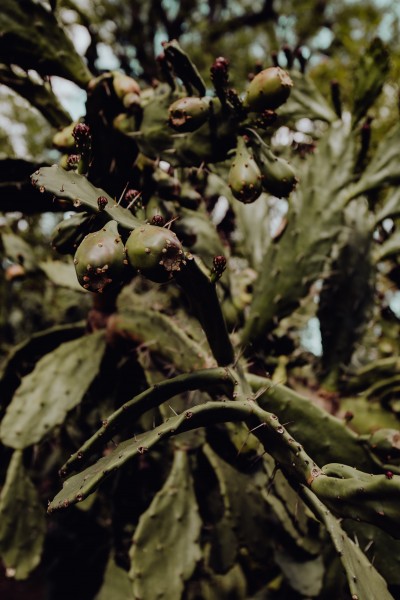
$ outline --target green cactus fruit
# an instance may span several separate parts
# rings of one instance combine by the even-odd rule
[[[75,140],[72,134],[74,129],[76,125],[76,122],[74,122],[69,125],[56,133],[53,137],[52,141],[54,146],[58,149],[64,151],[73,150],[75,147]]]
[[[125,108],[130,112],[138,112],[141,107],[141,101],[140,97],[137,93],[131,92],[130,92],[124,96],[122,101]]]
[[[125,247],[128,260],[132,267],[138,270],[149,279],[153,281],[160,282],[166,281],[171,278],[174,271],[179,271],[184,258],[182,246],[175,233],[165,228],[147,224],[137,228],[130,234]]]
[[[245,204],[253,202],[259,197],[262,192],[262,174],[256,162],[246,145],[245,140],[241,135],[238,139],[236,151],[236,155],[232,163],[229,173],[228,180],[228,184],[234,197]]]
[[[136,80],[124,74],[118,72],[114,74],[113,83],[113,87],[116,94],[121,100],[128,94],[132,93],[140,95],[141,91],[139,86]]]
[[[113,119],[113,127],[124,134],[128,134],[136,129],[135,119],[133,115],[126,113],[121,113]]]
[[[248,110],[256,112],[262,112],[266,110],[274,110],[286,102],[290,94],[293,83],[288,73],[279,67],[270,67],[257,74],[250,83],[244,101],[244,105]]]
[[[265,143],[260,143],[255,145],[254,152],[256,161],[261,171],[263,189],[268,193],[277,197],[288,197],[295,187],[298,181],[295,172],[290,164],[283,158],[275,156]]]
[[[394,464],[399,464],[400,460],[400,431],[392,429],[385,429],[385,428],[377,431],[368,437],[367,443],[371,450],[381,458],[384,462]]]
[[[119,235],[116,221],[109,221],[101,230],[87,235],[77,249],[74,260],[78,281],[84,288],[92,292],[96,292],[101,293],[106,290],[117,289],[123,283],[126,273],[126,260],[124,247],[120,235]]]
[[[210,104],[211,100],[205,97],[201,98],[195,97],[185,97],[174,102],[169,108],[169,125],[174,129],[181,132],[193,132],[206,122],[211,112]]]
[[[94,216],[86,212],[82,212],[60,222],[53,231],[51,238],[51,244],[52,248],[61,254],[74,254],[77,248],[89,231],[90,223]]]

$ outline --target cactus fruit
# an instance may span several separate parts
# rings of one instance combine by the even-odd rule
[[[84,212],[73,215],[71,218],[61,221],[53,231],[51,239],[51,244],[52,248],[61,254],[74,254],[78,246],[83,240],[89,229],[90,223],[93,219],[93,216],[89,213]]]
[[[259,197],[262,192],[262,175],[260,169],[246,145],[244,137],[240,136],[237,143],[236,155],[230,169],[228,179],[228,184],[234,197],[245,204],[253,202]]]
[[[100,293],[106,290],[118,288],[123,282],[126,271],[125,264],[125,253],[122,241],[119,234],[116,221],[109,221],[102,230],[87,235],[78,248],[74,260],[77,277],[81,286],[90,291]]]
[[[191,132],[196,130],[207,120],[211,113],[210,105],[210,99],[193,97],[185,97],[174,102],[169,108],[169,125],[176,130],[182,132]]]
[[[58,149],[62,151],[66,151],[71,150],[75,147],[75,141],[73,136],[73,132],[76,125],[76,123],[71,123],[71,124],[57,132],[53,137],[52,141],[54,146]]]
[[[293,168],[285,159],[275,156],[266,144],[260,142],[255,144],[254,151],[255,158],[261,172],[262,186],[266,192],[278,197],[288,197],[295,187],[298,181]]]
[[[122,73],[118,72],[114,74],[113,83],[113,87],[116,94],[122,101],[126,95],[133,93],[139,96],[141,92],[140,88],[137,82],[132,78]]]
[[[398,465],[400,461],[400,431],[393,429],[380,429],[366,438],[367,446],[372,450],[374,454],[377,454],[384,463],[388,463]]]
[[[132,267],[138,270],[148,278],[154,281],[159,282],[165,281],[171,278],[174,271],[179,271],[184,258],[182,246],[177,238],[176,234],[165,228],[147,224],[140,227],[136,228],[129,237],[126,244],[126,252],[128,260]]]
[[[293,83],[288,73],[279,67],[271,67],[262,71],[255,76],[249,86],[244,101],[244,106],[251,111],[258,112],[262,112],[266,110],[274,110],[286,102],[289,97]]]

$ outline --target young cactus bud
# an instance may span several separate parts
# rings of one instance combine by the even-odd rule
[[[113,81],[113,87],[116,94],[121,100],[128,94],[132,93],[139,96],[141,92],[140,88],[137,82],[132,78],[124,74],[118,72],[114,74]]]
[[[205,123],[210,115],[210,98],[186,97],[174,102],[169,108],[169,125],[176,130],[180,132],[192,132],[196,130]]]
[[[72,135],[75,141],[76,146],[80,152],[85,153],[90,148],[91,144],[91,138],[90,129],[88,125],[81,123],[75,125],[73,130]]]
[[[81,156],[78,154],[70,154],[69,156],[68,154],[67,165],[68,170],[74,170],[78,168],[79,160],[80,162]]]
[[[74,260],[78,281],[84,288],[92,292],[102,293],[106,290],[117,289],[122,285],[126,273],[125,258],[125,252],[121,238],[119,234],[116,221],[109,221],[101,230],[87,235],[77,249]]]
[[[158,227],[162,227],[165,225],[165,221],[164,217],[160,214],[155,214],[152,218],[151,220],[151,224]]]
[[[279,67],[270,67],[257,74],[250,83],[244,101],[244,105],[248,110],[256,112],[262,112],[266,110],[274,110],[286,102],[290,94],[293,83],[288,73]]]
[[[184,259],[184,255],[181,243],[177,238],[176,234],[165,228],[153,225],[146,224],[141,227],[136,228],[130,235],[126,243],[126,252],[128,260],[132,267],[138,270],[145,276],[153,281],[159,282],[166,281],[172,277],[172,273],[179,270]]]
[[[262,192],[261,172],[256,162],[247,147],[244,138],[240,136],[237,143],[236,154],[230,169],[228,179],[228,184],[234,197],[244,203],[252,203],[259,197]]]
[[[269,148],[265,145],[256,145],[254,150],[257,162],[261,171],[262,179],[262,188],[268,193],[277,197],[288,197],[295,187],[298,181],[295,173],[292,167],[285,159],[275,156]]]
[[[220,279],[222,275],[226,268],[226,264],[227,262],[225,257],[221,255],[220,255],[213,257],[213,267],[211,273],[211,282],[214,283]]]
[[[108,203],[107,197],[101,196],[97,198],[97,202],[99,211],[103,211],[106,207]]]

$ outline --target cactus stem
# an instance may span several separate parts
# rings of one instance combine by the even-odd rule
[[[63,477],[75,470],[78,464],[85,463],[89,457],[108,441],[112,438],[121,425],[125,425],[128,417],[132,422],[149,409],[154,408],[176,395],[185,391],[200,389],[211,389],[220,386],[230,395],[232,396],[234,376],[230,369],[219,367],[218,368],[204,369],[191,373],[179,375],[171,379],[160,382],[136,396],[121,407],[110,416],[102,422],[102,426],[92,437],[85,442],[81,448],[70,457],[60,471]]]

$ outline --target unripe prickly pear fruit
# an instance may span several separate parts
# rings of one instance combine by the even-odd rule
[[[113,78],[113,87],[116,94],[121,100],[128,94],[132,93],[139,96],[141,92],[140,88],[137,82],[133,78],[121,73],[116,72]]]
[[[169,108],[169,125],[174,129],[181,132],[192,132],[196,130],[205,123],[210,115],[210,98],[186,97],[174,102]]]
[[[137,112],[141,107],[141,100],[139,95],[133,92],[130,92],[124,96],[122,101],[124,106],[128,111],[133,112]]]
[[[119,235],[116,221],[109,221],[101,230],[87,235],[77,249],[74,260],[78,281],[84,288],[92,292],[96,292],[101,293],[107,290],[116,289],[123,283],[126,273],[126,261],[124,247],[120,235]]]
[[[240,201],[247,204],[255,201],[260,195],[262,191],[261,174],[260,169],[246,145],[244,138],[241,135],[238,139],[235,157],[230,168],[228,179],[228,184],[234,197]]]
[[[376,454],[385,462],[389,462],[392,464],[399,464],[400,456],[400,431],[392,429],[383,428],[370,435],[367,439],[367,444],[373,451]]]
[[[130,234],[125,247],[128,260],[132,267],[138,270],[145,276],[153,281],[159,282],[166,281],[172,277],[173,271],[179,271],[184,259],[183,248],[175,233],[165,228],[152,225],[147,224],[138,227]]]
[[[262,178],[262,188],[268,193],[277,197],[288,197],[295,187],[298,181],[295,172],[290,164],[283,158],[275,156],[267,146],[259,144],[255,146],[254,150],[255,156],[261,172]]]
[[[58,149],[64,151],[73,150],[75,146],[75,140],[73,136],[73,132],[76,125],[76,123],[74,122],[69,125],[56,133],[53,137],[52,141],[54,146]]]
[[[267,110],[275,110],[287,100],[290,94],[293,83],[288,73],[279,67],[270,67],[257,74],[250,83],[243,103],[245,107],[251,111],[260,112]]]

